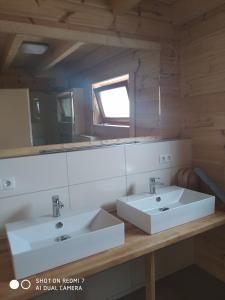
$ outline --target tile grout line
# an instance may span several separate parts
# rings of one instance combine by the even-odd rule
[[[68,152],[64,153],[66,154],[66,163],[67,177],[67,186],[68,196],[69,204],[69,208],[72,209],[71,197],[70,196],[70,191],[69,186],[70,188],[69,181],[69,173],[68,158]]]
[[[128,181],[127,174],[128,176],[127,171],[127,164],[126,149],[126,145],[124,145],[124,150],[123,148],[124,153],[124,157],[125,169],[125,177],[126,191],[126,196],[128,193]]]

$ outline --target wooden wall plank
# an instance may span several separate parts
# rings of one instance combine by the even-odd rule
[[[224,4],[224,0],[213,0],[215,1],[207,0],[197,0],[199,1],[193,0],[178,0],[173,6],[173,14],[174,20],[176,24],[183,24],[188,22],[198,17],[202,16],[209,11],[219,6]]]
[[[183,136],[192,138],[193,152],[193,165],[202,168],[211,179],[225,192],[225,87],[225,18],[225,10],[221,9],[216,14],[212,13],[187,25],[184,29],[183,37],[181,43],[181,85],[183,116]],[[225,227],[197,237],[195,241],[195,256],[196,262],[199,266],[225,282],[225,263],[224,259],[225,249],[225,241],[224,239]]]
[[[29,24],[28,22],[20,22],[12,21],[0,20],[0,32],[13,33],[24,34],[29,35],[40,36],[48,38],[52,38],[64,40],[74,41],[78,41],[86,43],[90,43],[99,44],[107,46],[115,46],[125,48],[147,49],[149,50],[158,49],[158,43],[153,42],[145,40],[132,39],[116,35],[117,34],[109,35],[91,32],[86,32],[77,30],[71,27],[71,25],[69,29],[64,27],[58,26],[61,24],[49,23],[46,27],[46,25]]]
[[[115,17],[110,6],[105,4],[98,0],[94,6],[89,0],[82,3],[80,1],[42,0],[34,1],[26,0],[22,0],[19,2],[15,0],[5,1],[0,2],[0,10],[1,12],[0,19],[11,20],[26,21],[31,24],[48,25],[51,27],[72,28],[79,30],[96,32],[111,35],[119,34],[120,36],[129,35],[133,37],[161,39],[178,39],[178,32],[172,24],[170,19],[166,20],[165,15],[160,12],[153,14],[150,9],[150,13],[143,13],[140,15],[137,11],[132,11],[126,14],[117,16]]]
[[[135,6],[141,1],[139,0],[123,0],[125,1],[117,0],[111,0],[112,6],[112,7],[114,14],[120,14],[124,13],[128,11]]]

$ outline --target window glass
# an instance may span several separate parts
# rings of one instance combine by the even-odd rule
[[[129,118],[130,114],[129,103],[129,99],[126,86],[121,86],[123,87],[119,87],[102,91],[99,94],[101,102],[105,117],[108,118]]]

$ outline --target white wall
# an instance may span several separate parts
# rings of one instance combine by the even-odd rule
[[[115,199],[129,193],[149,192],[149,176],[159,176],[164,184],[170,184],[178,169],[191,164],[191,145],[189,140],[181,140],[152,143],[122,145],[64,153],[5,159],[0,159],[0,179],[15,177],[16,189],[5,191],[0,190],[0,226],[1,234],[4,234],[4,223],[51,213],[51,196],[58,194],[67,209],[73,209],[79,212],[103,207],[111,210],[115,208]],[[106,299],[115,299],[119,296],[144,285],[144,262],[141,258],[117,267],[91,277],[87,282],[86,292],[79,299],[97,300]],[[175,246],[167,248],[159,252],[156,259],[157,271],[157,276],[161,277],[186,266],[193,262],[192,245],[188,240]],[[170,163],[159,164],[159,154],[171,154],[173,159]],[[70,299],[73,295],[65,294],[63,299]],[[41,296],[47,300],[49,296]]]
[[[30,109],[28,89],[0,89],[0,149],[4,149],[11,148],[31,146],[32,144],[31,124],[30,115]]]

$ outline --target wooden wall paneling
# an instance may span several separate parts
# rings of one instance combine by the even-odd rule
[[[211,31],[204,36],[195,37],[190,40],[191,36],[188,38],[185,37],[181,46],[181,90],[183,97],[183,107],[185,116],[184,132],[193,139],[193,164],[202,167],[213,180],[215,180],[220,187],[225,191],[225,137],[224,133],[225,127],[225,94],[224,83],[225,77],[224,68],[225,64],[224,60],[225,46],[224,40],[225,32],[223,30],[212,33]],[[199,26],[203,26],[204,21],[202,21]],[[198,26],[196,24],[189,26]]]
[[[136,101],[133,107],[131,122],[134,128],[135,134],[137,136],[149,134],[150,130],[142,130],[157,127],[158,123],[158,99],[159,95],[158,88],[159,80],[158,82],[160,59],[159,52],[145,52],[138,51],[130,55],[129,59],[124,67],[124,70],[129,70],[129,72],[133,78],[133,88],[130,83],[131,90],[134,91],[132,102]],[[119,64],[119,61],[116,63]]]
[[[131,106],[131,114],[133,117],[134,107],[133,103],[134,101],[134,88],[133,90],[134,84],[134,80],[133,75],[134,71],[137,67],[137,61],[133,59],[135,51],[129,50],[124,51],[117,55],[112,57],[106,61],[95,66],[89,69],[85,70],[76,77],[72,78],[70,82],[71,87],[75,85],[78,82],[82,81],[83,78],[88,78],[88,83],[86,84],[87,96],[88,99],[87,102],[90,103],[90,116],[92,121],[92,110],[91,105],[92,99],[91,86],[93,83],[100,82],[104,80],[116,77],[127,74],[130,74],[129,85],[130,97],[132,105]],[[129,136],[131,137],[134,136],[134,125],[132,120]],[[92,132],[96,131],[91,124]],[[103,133],[104,129],[101,129],[101,136]],[[89,65],[92,66],[92,64]]]
[[[210,11],[202,16],[192,21],[194,22],[189,23],[185,26],[184,26],[180,32],[181,37],[187,39],[191,40],[193,39],[197,39],[206,35],[213,34],[222,30],[224,30],[225,24],[225,20],[224,16],[225,10],[225,4],[222,5],[215,9]]]
[[[199,1],[193,0],[181,0],[179,1],[175,1],[177,2],[173,5],[173,9],[172,11],[173,15],[173,19],[176,24],[183,24],[192,20],[196,18],[197,17],[204,16],[204,14],[213,9],[224,4],[224,0],[217,0],[213,1],[209,0],[197,0]]]
[[[182,34],[180,57],[181,87],[183,118],[183,136],[192,138],[193,152],[193,165],[201,167],[219,186],[225,192],[225,95],[225,90],[224,86],[225,76],[225,25],[224,21],[225,15],[225,8],[223,4],[220,10],[216,9],[212,12],[207,14],[204,18],[198,19],[185,26],[183,36]]]
[[[135,6],[141,1],[139,0],[126,0],[122,1],[118,0],[111,0],[111,3],[114,14],[121,14],[126,12]]]
[[[92,32],[96,29],[106,30],[109,35],[111,31],[122,34],[124,33],[156,38],[174,39],[176,30],[169,22],[164,19],[160,10],[158,14],[145,14],[139,17],[139,13],[134,11],[115,18],[112,12],[111,6],[100,1],[91,2],[86,0],[84,4],[79,1],[44,0],[35,1],[23,0],[22,4],[15,0],[0,2],[1,18],[5,17],[6,18],[19,17],[25,20],[25,18],[29,18],[36,24],[40,23],[41,20],[45,22],[52,22],[53,28],[57,23],[63,25],[67,24],[79,26],[88,29],[92,28]],[[160,3],[157,6],[159,10]]]
[[[178,66],[179,66],[177,45],[170,45],[166,44],[161,47],[163,51],[129,51],[115,56],[89,69],[79,74],[80,78],[88,77],[91,82],[96,82],[122,75],[129,72],[131,81],[130,86],[132,103],[131,108],[131,123],[132,127],[130,131],[130,136],[155,135],[172,138],[180,136],[181,128],[180,116],[181,108],[179,81],[179,75]],[[159,83],[161,90],[161,109],[162,117],[159,116],[160,111],[159,102]],[[71,82],[76,81],[80,79],[74,78]]]
[[[169,2],[168,4],[167,1],[157,1],[142,0],[137,7],[135,7],[136,14],[138,11],[139,13],[140,11],[143,16],[148,16],[153,18],[156,19],[172,22],[172,8]]]
[[[200,19],[186,26],[181,43],[181,88],[183,111],[184,116],[183,121],[183,135],[192,138],[193,152],[193,165],[202,168],[211,179],[215,181],[220,188],[225,192],[225,96],[224,84],[225,76],[224,70],[225,62],[224,58],[225,48],[224,38],[225,36],[225,25],[224,20],[225,14],[223,9],[216,14],[210,14],[203,19]],[[225,242],[224,238],[225,228],[223,227],[195,238],[195,259],[197,264],[208,272],[225,282]]]
[[[181,136],[182,126],[182,106],[180,94],[180,82],[179,63],[180,65],[179,56],[179,46],[175,43],[171,42],[169,43],[163,43],[161,53],[160,76],[160,121],[159,119],[160,136],[167,138],[173,138]]]

